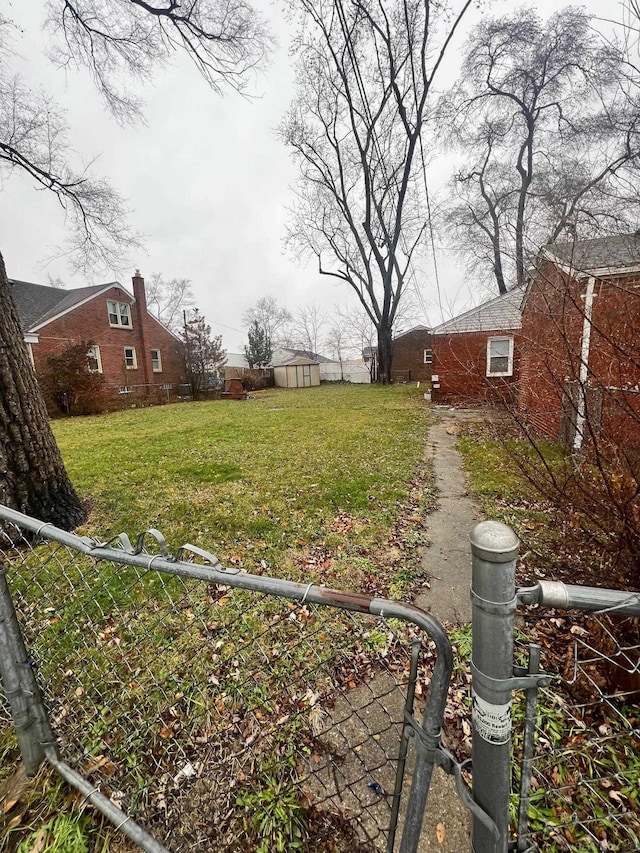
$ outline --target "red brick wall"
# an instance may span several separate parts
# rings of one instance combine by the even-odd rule
[[[37,331],[39,342],[31,345],[37,372],[45,369],[47,356],[59,353],[72,341],[89,340],[99,346],[103,372],[107,385],[113,387],[170,383],[175,384],[184,381],[184,371],[180,343],[157,321],[146,312],[139,313],[132,297],[122,288],[114,287],[47,324]],[[131,305],[131,328],[110,327],[107,309],[107,299]],[[134,347],[136,351],[137,369],[124,369],[124,347]],[[162,372],[152,372],[151,349],[160,349]]]
[[[581,344],[584,321],[584,294],[588,285],[586,280],[575,281],[548,262],[539,271],[527,299],[523,313],[521,381],[518,404],[520,409],[535,428],[554,439],[560,434],[563,390],[566,382],[575,382],[579,379]],[[589,355],[589,384],[602,393],[602,435],[615,441],[619,439],[625,444],[640,444],[640,395],[631,391],[608,390],[633,388],[640,385],[640,276],[595,282]]]
[[[424,349],[432,349],[432,337],[429,330],[414,330],[400,336],[394,340],[393,349],[393,357],[391,374],[394,381],[429,381],[432,373],[431,364],[424,362]]]
[[[432,386],[432,400],[437,403],[456,405],[476,404],[483,402],[510,402],[514,399],[516,386],[520,373],[520,336],[517,330],[460,333],[444,335],[434,335],[432,374],[438,377],[438,382]],[[509,377],[486,377],[487,355],[487,342],[490,337],[510,337],[514,337],[513,360],[513,374]]]

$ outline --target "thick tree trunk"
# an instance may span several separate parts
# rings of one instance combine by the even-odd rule
[[[392,331],[390,327],[381,325],[378,329],[378,383],[385,384],[390,384],[391,380],[391,372],[393,353]]]
[[[45,405],[25,345],[3,259],[0,253],[0,503],[67,530],[73,529],[85,520],[86,512],[67,475],[51,429]]]

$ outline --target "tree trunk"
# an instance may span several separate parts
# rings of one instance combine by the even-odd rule
[[[67,475],[49,423],[47,411],[28,355],[3,260],[0,253],[0,503],[9,507],[67,530],[73,529],[86,519],[86,512]],[[4,529],[5,535],[15,538],[12,532]]]
[[[378,330],[378,383],[387,384],[391,384],[391,372],[393,353],[392,331],[390,327],[381,324]]]

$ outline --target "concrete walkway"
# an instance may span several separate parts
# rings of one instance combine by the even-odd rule
[[[469,534],[477,522],[481,520],[477,506],[467,493],[466,479],[460,455],[455,446],[461,421],[477,420],[478,414],[455,410],[444,410],[437,413],[437,419],[429,431],[427,453],[433,460],[439,507],[428,517],[428,536],[430,544],[425,550],[422,560],[422,569],[430,584],[430,589],[420,594],[414,603],[430,612],[441,622],[467,623],[471,620],[471,612],[469,591],[471,578],[471,561]]]
[[[477,419],[478,414],[455,410],[436,410],[436,419],[429,431],[426,453],[433,462],[438,493],[438,507],[428,518],[428,536],[431,544],[424,551],[422,566],[431,588],[419,594],[414,603],[430,612],[441,622],[462,624],[471,620],[470,594],[471,566],[469,535],[474,526],[481,518],[477,505],[468,497],[466,479],[460,455],[455,446],[460,429],[460,422]],[[471,821],[469,813],[458,797],[452,777],[436,769],[429,794],[419,853],[465,853],[471,849],[470,834]]]

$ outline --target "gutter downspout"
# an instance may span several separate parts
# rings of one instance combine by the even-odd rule
[[[587,392],[591,333],[595,280],[594,276],[590,276],[587,281],[587,287],[584,296],[584,309],[579,379],[578,397],[576,403],[576,428],[573,443],[573,452],[579,452],[582,448],[584,436],[584,429],[586,418]]]

